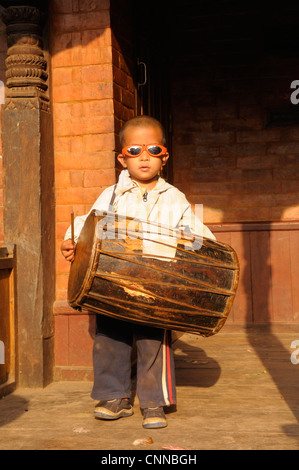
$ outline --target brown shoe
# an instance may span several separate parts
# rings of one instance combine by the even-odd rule
[[[118,398],[120,399],[115,399],[107,401],[103,401],[99,402],[97,406],[95,407],[94,414],[96,418],[109,420],[118,419],[118,418],[132,416],[133,414],[133,409],[130,403],[128,398]]]
[[[145,408],[143,411],[143,427],[147,429],[149,429],[162,428],[167,426],[167,422],[162,405],[161,407],[149,408]]]

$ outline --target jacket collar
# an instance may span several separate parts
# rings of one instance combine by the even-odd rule
[[[138,188],[139,186],[137,183],[132,180],[127,169],[125,169],[121,171],[117,185],[115,190],[116,194],[116,195],[120,195],[135,188]],[[161,177],[159,177],[156,185],[153,189],[154,192],[155,190],[158,194],[159,193],[163,192],[172,187],[169,183],[168,183]]]

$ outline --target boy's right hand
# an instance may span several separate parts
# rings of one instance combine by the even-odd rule
[[[74,260],[75,246],[72,242],[71,238],[66,240],[64,240],[60,248],[63,256],[64,256],[66,260],[70,262]]]

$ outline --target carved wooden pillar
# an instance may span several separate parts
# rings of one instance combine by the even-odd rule
[[[37,7],[28,5],[15,5],[7,7],[2,16],[3,21],[7,27],[7,41],[8,47],[6,63],[7,69],[6,75],[7,79],[7,97],[39,97],[44,101],[48,102],[48,97],[46,93],[48,87],[47,82],[48,75],[47,70],[47,62],[45,59],[42,48],[42,25],[44,18],[44,14]]]
[[[53,332],[52,313],[54,297],[55,256],[54,217],[54,169],[52,119],[48,88],[48,66],[43,47],[42,28],[47,15],[38,6],[47,2],[13,1],[0,2],[5,8],[2,14],[2,20],[6,25],[8,49],[6,63],[6,96],[2,114],[2,131],[4,179],[4,235],[6,244],[15,244],[17,253],[17,301],[18,333],[17,338],[18,360],[18,385],[29,387],[44,386],[52,380],[53,360]]]

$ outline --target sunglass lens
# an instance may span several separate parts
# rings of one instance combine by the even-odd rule
[[[162,150],[163,149],[159,146],[149,146],[148,149],[149,153],[153,155],[157,155],[161,154]]]
[[[137,156],[141,153],[141,149],[142,150],[140,146],[132,146],[127,149],[127,153],[131,155],[132,156]]]

